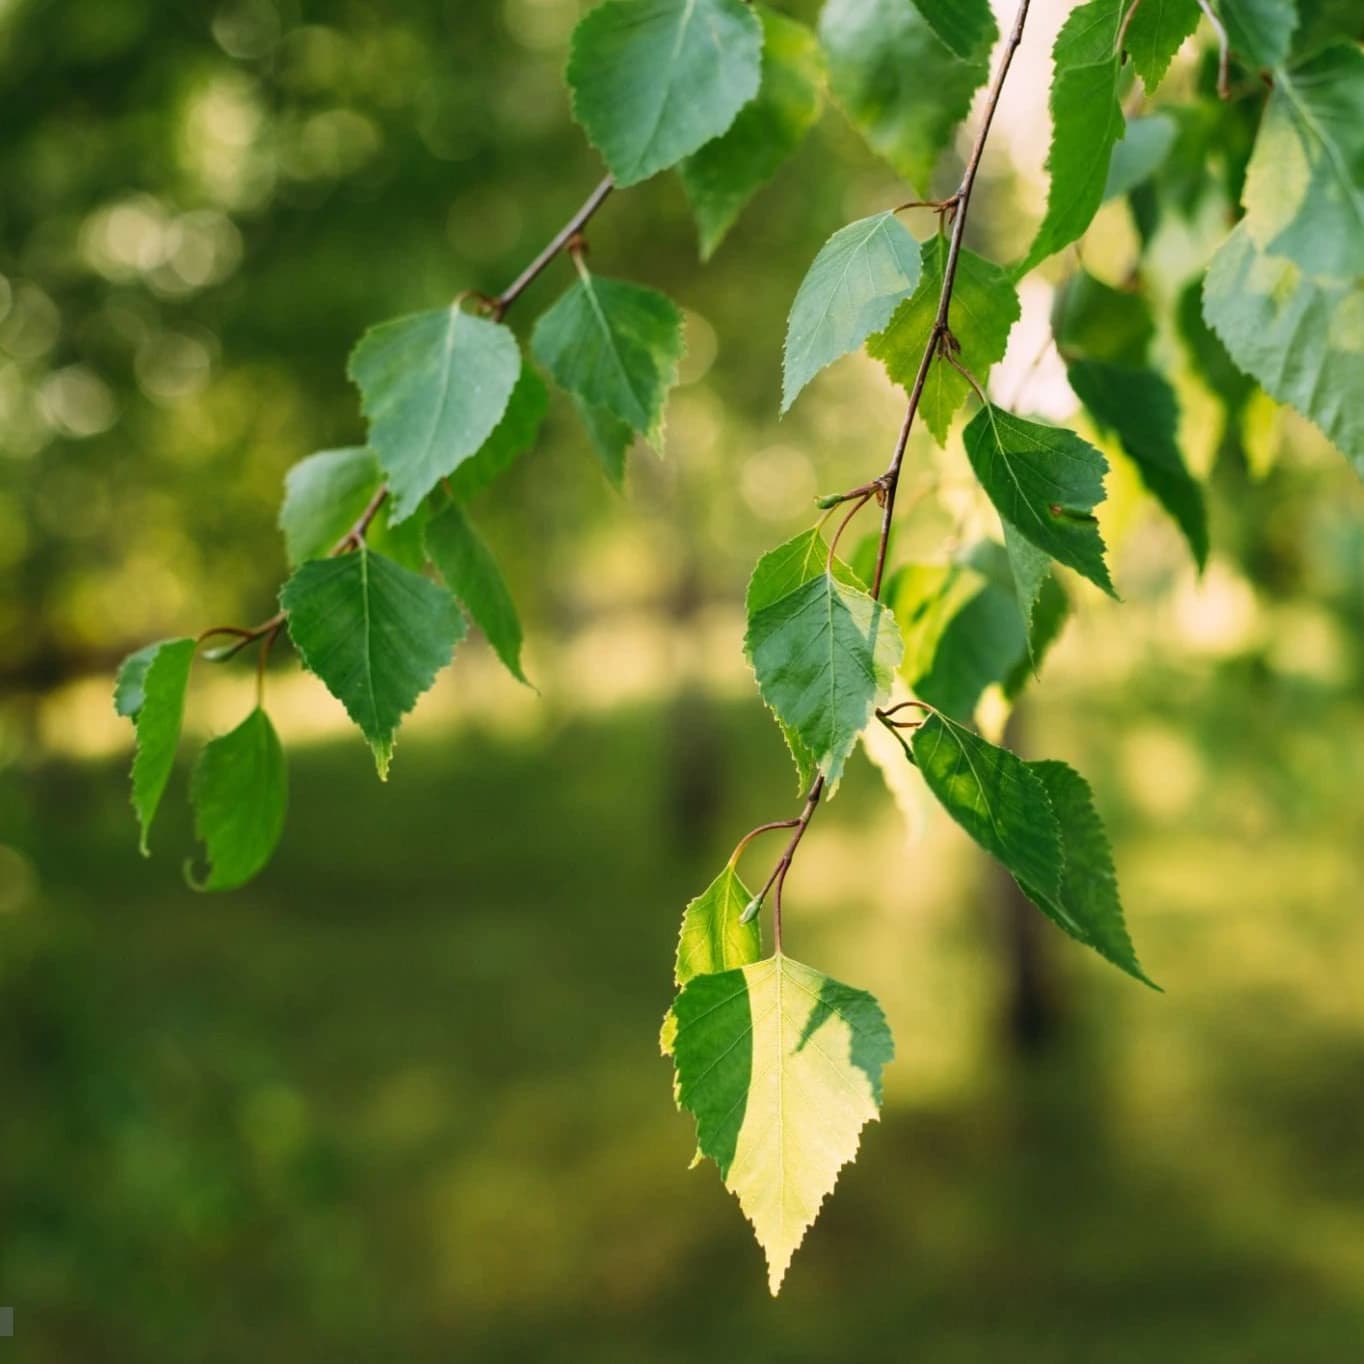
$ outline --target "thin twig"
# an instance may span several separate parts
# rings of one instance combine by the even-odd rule
[[[842,519],[830,541],[826,566],[826,571],[831,573],[838,544],[845,530],[850,522],[875,494],[874,488],[859,497]]]
[[[592,192],[584,203],[534,260],[523,271],[493,302],[492,312],[494,319],[500,321],[507,310],[584,228],[614,188],[613,179],[608,175]]]
[[[942,339],[949,334],[948,316],[962,247],[967,212],[985,146],[1015,52],[1020,45],[1031,0],[1021,0],[987,95],[983,118],[970,153],[958,191],[943,203],[953,210],[952,230],[937,311],[922,357],[889,467],[879,480],[883,513],[871,596],[880,597],[898,483],[911,429],[933,361],[940,351]],[[756,900],[761,903],[774,885],[773,933],[776,952],[781,952],[781,892],[789,867],[823,793],[826,779],[821,775],[813,782],[789,844]],[[904,743],[895,726],[882,718],[888,730]]]
[[[731,869],[736,865],[749,844],[760,835],[777,830],[795,827],[799,821],[796,817],[790,819],[770,822],[754,828],[741,839],[731,855],[728,865]]]
[[[1227,30],[1219,17],[1210,5],[1209,0],[1197,0],[1198,5],[1214,30],[1218,39],[1219,57],[1217,91],[1220,99],[1224,100],[1230,99],[1229,77],[1228,79],[1230,46]]]

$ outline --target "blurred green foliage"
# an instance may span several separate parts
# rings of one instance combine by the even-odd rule
[[[1160,515],[1117,497],[1121,608],[1085,599],[1026,718],[1028,754],[1071,757],[1091,779],[1114,834],[1133,937],[1168,997],[1159,1000],[1048,938],[1061,1030],[1054,1049],[1025,1063],[1004,1046],[995,887],[941,822],[910,851],[874,772],[859,758],[792,888],[788,926],[804,957],[878,993],[900,1040],[885,1113],[812,1236],[779,1307],[767,1301],[752,1241],[713,1174],[687,1174],[691,1138],[654,1047],[681,906],[709,882],[740,830],[792,804],[782,747],[755,695],[734,711],[697,695],[692,628],[707,606],[737,603],[754,557],[805,524],[812,498],[881,468],[901,406],[868,362],[844,362],[777,425],[781,334],[794,285],[830,231],[903,196],[833,114],[701,270],[685,195],[670,175],[612,199],[591,230],[594,268],[665,290],[689,311],[684,384],[670,407],[668,460],[636,453],[626,500],[607,486],[567,403],[556,403],[542,445],[475,509],[524,609],[539,718],[518,738],[477,721],[407,739],[392,786],[379,791],[359,741],[298,749],[289,827],[276,866],[241,896],[193,901],[168,864],[137,859],[122,761],[73,763],[65,685],[147,640],[269,614],[285,560],[274,521],[286,468],[315,449],[355,443],[363,429],[344,359],[367,325],[511,279],[601,174],[570,118],[560,75],[573,0],[155,3],[150,0],[13,0],[0,4],[0,678],[0,1289],[25,1359],[191,1364],[243,1359],[879,1360],[920,1354],[938,1360],[1345,1364],[1364,1337],[1362,882],[1364,878],[1364,497],[1339,456],[1235,394],[1260,431],[1249,467],[1211,409],[1213,564],[1201,586]],[[591,718],[617,656],[570,671],[548,645],[641,607],[678,626],[667,687],[633,710]],[[972,246],[996,260],[1021,252],[1038,203],[1006,168],[987,164]],[[954,516],[925,503],[899,533],[904,556],[936,553]],[[1118,284],[1124,227],[1111,215],[1085,265]],[[1180,117],[1192,177],[1242,105],[1209,127]],[[571,277],[564,266],[511,314],[521,335]],[[191,847],[179,800],[158,837]],[[939,467],[918,437],[909,470]]]

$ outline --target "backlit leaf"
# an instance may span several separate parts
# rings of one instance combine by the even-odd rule
[[[284,536],[287,556],[291,566],[326,555],[357,521],[384,478],[373,451],[362,447],[319,452],[303,459],[290,468],[285,477],[285,494],[277,522]]]
[[[684,912],[677,951],[674,976],[676,985],[682,986],[697,975],[725,972],[758,961],[761,949],[760,925],[756,916],[746,924],[741,921],[752,896],[732,866],[726,866],[705,891],[688,903]]]
[[[1134,69],[1141,78],[1148,94],[1158,85],[1185,39],[1197,29],[1201,13],[1197,0],[1140,0],[1131,14],[1124,40],[1124,46]]]
[[[877,1117],[882,1095],[881,1071],[893,1058],[894,1045],[883,1014],[874,998],[780,954],[736,970],[692,977],[672,1008],[676,1026],[673,1048],[679,1106],[695,1115],[699,1153],[713,1160],[750,1222],[767,1259],[771,1293],[777,1294],[791,1259],[836,1182],[840,1169],[855,1158],[862,1126]]]
[[[1241,223],[1214,256],[1204,283],[1203,306],[1205,319],[1237,365],[1277,400],[1288,404],[1317,424],[1364,476],[1364,387],[1359,380],[1364,344],[1364,281],[1312,281],[1292,261],[1260,253]]]
[[[991,367],[1003,358],[1011,329],[1021,314],[1018,295],[1006,271],[964,248],[960,254],[948,316],[949,326],[960,346],[957,361],[985,385]],[[883,362],[891,380],[911,391],[936,319],[949,245],[943,237],[934,237],[923,244],[923,275],[914,295],[899,305],[885,330],[868,342],[868,353]],[[935,360],[928,374],[918,413],[941,444],[946,442],[952,418],[972,389],[962,373],[941,360]]]

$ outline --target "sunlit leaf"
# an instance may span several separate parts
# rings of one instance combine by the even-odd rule
[[[842,984],[782,954],[738,969],[692,977],[675,1002],[676,1032],[672,1040],[679,1106],[695,1115],[699,1153],[713,1160],[750,1222],[767,1258],[770,1291],[777,1294],[793,1255],[837,1181],[840,1169],[855,1158],[862,1126],[877,1117],[882,1095],[881,1072],[893,1057],[893,1041],[879,1005],[871,995]]]

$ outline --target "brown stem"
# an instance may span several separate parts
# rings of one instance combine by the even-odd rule
[[[501,320],[507,310],[553,261],[575,239],[601,206],[615,186],[609,174],[592,192],[573,216],[542,251],[504,291],[493,302],[492,314],[495,320]]]
[[[1020,0],[1014,23],[988,91],[982,123],[973,144],[958,191],[942,204],[953,211],[952,230],[936,316],[920,363],[890,465],[876,483],[883,492],[883,513],[871,596],[879,597],[883,579],[888,542],[893,519],[895,497],[908,439],[933,360],[939,352],[942,339],[949,334],[948,317],[960,256],[969,204],[985,146],[1013,57],[1020,44],[1031,0]],[[788,870],[822,795],[826,781],[822,775],[813,782],[790,842],[757,899],[760,903],[774,886],[773,931],[775,950],[781,952],[781,895]],[[901,737],[886,715],[881,718],[889,731]]]
[[[774,821],[758,826],[745,835],[740,841],[732,854],[728,865],[732,868],[736,865],[749,844],[760,835],[781,829],[792,828],[798,823],[798,819],[792,818],[786,820]]]

